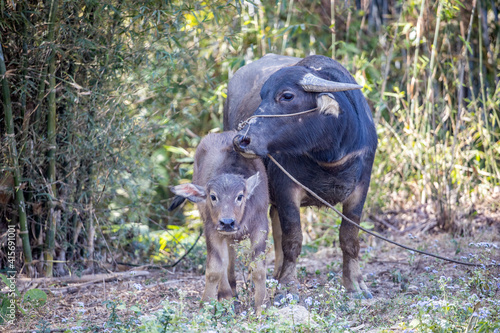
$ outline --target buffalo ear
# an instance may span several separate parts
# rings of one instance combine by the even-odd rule
[[[259,172],[257,172],[257,173],[250,177],[246,180],[246,185],[247,199],[249,199],[252,195],[255,189],[261,181]]]
[[[173,193],[177,195],[185,198],[192,202],[197,203],[205,200],[206,198],[206,193],[203,187],[190,183],[186,183],[188,184],[183,184],[175,186],[170,187],[170,189]]]
[[[317,97],[317,106],[319,110],[320,113],[327,115],[333,115],[337,117],[338,117],[340,112],[340,108],[338,103],[335,99],[332,93],[320,93]]]

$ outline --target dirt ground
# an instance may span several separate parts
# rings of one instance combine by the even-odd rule
[[[140,309],[142,314],[150,314],[162,308],[162,302],[167,298],[171,300],[179,300],[179,290],[184,296],[184,301],[190,311],[198,311],[200,298],[204,287],[204,276],[198,271],[180,269],[162,270],[153,270],[139,267],[132,271],[142,272],[131,277],[123,276],[106,281],[93,281],[85,283],[69,283],[55,279],[45,283],[17,283],[20,290],[36,287],[45,289],[49,296],[46,304],[37,308],[29,309],[25,315],[18,314],[17,324],[0,328],[2,332],[20,332],[31,331],[44,325],[54,332],[79,327],[87,327],[90,323],[101,327],[109,319],[112,312],[110,304],[116,305],[116,314],[121,318],[127,318],[133,314],[134,309]],[[434,219],[422,209],[415,209],[411,211],[393,213],[368,217],[375,223],[375,230],[389,238],[409,246],[448,257],[455,258],[479,253],[485,249],[474,245],[481,242],[493,244],[498,247],[490,249],[490,259],[495,259],[500,263],[500,212],[477,212],[473,218],[462,219],[458,225],[459,229],[454,236],[439,230]],[[432,270],[439,276],[456,277],[464,274],[469,268],[418,254],[413,255],[408,251],[384,242],[366,234],[361,234],[362,246],[360,255],[363,273],[375,300],[362,300],[368,304],[377,300],[389,298],[398,293],[419,293],[419,286],[428,282],[426,273]],[[333,248],[310,249],[306,245],[298,262],[298,275],[301,283],[300,296],[302,300],[315,293],[317,288],[322,285],[331,274],[341,276],[342,255],[337,243]],[[267,257],[268,269],[273,269],[273,250]],[[239,288],[244,284],[240,273],[238,284]]]

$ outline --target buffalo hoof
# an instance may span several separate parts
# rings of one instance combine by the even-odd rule
[[[232,308],[235,313],[241,313],[242,311],[242,306],[241,302],[237,299],[235,299],[232,305]]]
[[[363,290],[361,291],[355,291],[351,292],[351,293],[355,299],[372,299],[373,297],[374,296],[370,293],[371,292],[367,290]]]

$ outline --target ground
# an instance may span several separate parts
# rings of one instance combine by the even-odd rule
[[[334,318],[331,331],[341,322],[346,330],[363,332],[402,331],[412,329],[416,331],[435,331],[433,324],[426,323],[430,312],[437,311],[442,325],[455,326],[457,332],[474,324],[472,331],[479,331],[481,321],[473,321],[480,313],[481,306],[487,312],[486,321],[493,332],[499,323],[491,319],[498,315],[500,307],[500,268],[484,269],[480,271],[474,268],[450,263],[410,252],[362,233],[362,247],[360,257],[366,282],[375,297],[370,300],[359,300],[343,292],[339,284],[341,272],[341,253],[337,243],[330,247],[305,245],[298,263],[298,276],[301,283],[299,304],[303,305],[321,321]],[[68,288],[68,284],[55,281],[37,288],[47,288],[48,300],[43,306],[33,307],[28,303],[22,306],[27,310],[25,315],[18,313],[16,325],[5,326],[3,331],[20,332],[37,330],[41,332],[58,331],[103,331],[103,327],[118,327],[128,320],[139,322],[142,315],[150,315],[166,309],[165,300],[172,311],[172,316],[179,320],[193,316],[202,311],[199,302],[204,286],[204,277],[199,269],[182,269],[148,270],[144,268],[134,268],[148,275],[115,279],[107,282],[89,283],[77,288]],[[477,213],[471,218],[458,224],[464,229],[453,234],[441,231],[434,220],[420,210],[416,209],[411,211],[372,216],[376,229],[389,238],[415,248],[448,257],[470,262],[490,263],[494,261],[500,262],[500,212]],[[271,331],[269,321],[255,319],[238,319],[239,329],[232,327],[233,331]],[[245,292],[244,270],[240,270],[238,285],[243,309],[233,317],[244,316],[251,300]],[[459,316],[467,316],[467,306],[462,310],[458,309],[467,299],[471,299],[470,322],[457,323]],[[194,331],[227,331],[220,323],[214,324],[214,330],[198,329],[192,323],[187,326]],[[315,331],[314,326],[301,326],[291,326],[290,331]],[[271,250],[267,258],[269,273],[273,267],[273,254]],[[446,305],[449,310],[436,310],[437,303]],[[281,311],[270,302],[267,310]],[[461,293],[467,292],[471,295],[460,299]],[[454,308],[456,312],[455,318],[449,315]]]

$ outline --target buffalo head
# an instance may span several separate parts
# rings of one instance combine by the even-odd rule
[[[254,113],[255,116],[264,115],[288,115],[317,108],[317,112],[287,117],[259,117],[251,119],[235,138],[233,142],[236,150],[247,157],[263,157],[268,153],[282,152],[292,154],[299,154],[322,145],[322,141],[331,141],[331,130],[343,123],[342,114],[344,108],[352,108],[344,93],[337,93],[349,90],[360,89],[359,85],[352,83],[336,82],[323,78],[321,71],[302,66],[292,66],[281,69],[272,75],[262,87],[260,95],[262,102]],[[331,147],[336,143],[330,142],[325,142],[325,147]]]

